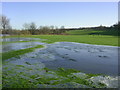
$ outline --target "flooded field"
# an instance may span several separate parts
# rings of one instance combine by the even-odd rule
[[[0,39],[0,41],[5,42],[10,42],[12,43],[8,43],[0,45],[0,47],[2,47],[2,49],[0,51],[1,52],[6,52],[14,50],[18,50],[23,49],[34,47],[38,45],[42,45],[46,43],[44,43],[40,42],[44,40],[36,38],[23,38],[17,37],[19,38],[8,38]],[[31,42],[26,42],[26,41],[30,41]],[[39,41],[39,42],[36,41],[40,40]]]
[[[13,84],[19,83],[17,82],[11,82],[13,77],[15,81],[16,80],[19,80],[21,77],[23,82],[25,80],[29,80],[30,81],[25,83],[36,84],[32,86],[35,87],[39,88],[50,87],[73,87],[71,88],[80,87],[84,88],[99,87],[106,87],[111,88],[111,87],[115,88],[118,87],[118,47],[112,46],[94,45],[78,43],[70,42],[58,42],[51,44],[43,43],[42,41],[38,42],[34,41],[31,42],[26,42],[8,43],[4,45],[2,45],[3,53],[6,52],[10,52],[8,51],[23,49],[27,48],[34,47],[37,45],[44,45],[45,47],[43,48],[35,49],[35,51],[22,55],[18,58],[13,57],[7,60],[3,61],[3,87],[13,87]],[[74,69],[82,72],[70,73],[68,75],[64,76],[60,74],[59,76],[58,72],[53,71],[58,70],[58,68],[73,69]],[[24,41],[38,40],[40,39],[28,38],[9,38],[0,41],[10,42],[23,40]],[[97,74],[102,74],[98,76],[90,76],[86,73]],[[81,81],[80,83],[81,79],[88,83],[87,84],[82,82]],[[50,71],[45,69],[46,68],[51,69]],[[62,69],[62,73],[66,70]],[[40,81],[41,79],[43,82],[42,84]],[[104,76],[104,75],[108,75],[109,76]],[[80,81],[78,83],[77,79],[78,80]],[[75,78],[71,78],[72,77],[73,77]],[[71,79],[70,81],[68,80]]]
[[[43,45],[45,43],[37,42],[24,42],[20,43],[11,43],[4,45],[2,45],[2,52],[7,52],[13,50],[17,50],[29,48],[34,47],[38,45]]]
[[[69,42],[58,42],[60,43],[51,44],[47,45],[47,48],[38,52],[36,55],[38,56],[34,57],[37,59],[37,57],[42,56],[47,56],[49,60],[51,59],[51,61],[50,61],[46,61],[46,57],[42,57],[41,59],[44,64],[45,62],[46,67],[53,68],[51,69],[56,69],[57,67],[72,68],[89,73],[100,73],[110,75],[118,75],[118,49],[117,47],[107,46],[94,45],[84,44]]]
[[[34,38],[26,38],[18,37],[16,38],[4,38],[0,39],[0,41],[4,42],[8,42],[19,41],[31,41],[36,40],[40,40],[42,39]]]

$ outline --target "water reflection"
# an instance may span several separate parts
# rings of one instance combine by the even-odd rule
[[[2,44],[2,48],[1,52],[6,52],[14,50],[24,49],[27,48],[34,47],[38,45],[42,45],[46,43],[36,42],[23,42],[21,43],[11,43],[3,45]]]
[[[0,39],[0,41],[4,42],[8,42],[19,41],[29,41],[38,40],[42,40],[38,38],[24,38],[18,37],[16,38],[4,38]]]
[[[118,75],[118,47],[108,46],[97,45],[83,44],[78,43],[64,42],[59,42],[61,43],[52,44],[48,44],[46,49],[41,50],[37,52],[31,53],[33,54],[28,54],[27,59],[29,56],[29,59],[39,60],[44,63],[46,67],[53,69],[57,69],[58,67],[71,68],[75,69],[88,73],[99,73],[111,75]]]
[[[7,52],[7,51],[23,49],[33,47],[37,45],[46,45],[47,47],[47,48],[26,54],[25,56],[21,56],[22,59],[29,60],[37,60],[45,64],[46,67],[53,69],[57,69],[58,67],[71,68],[75,69],[88,73],[99,73],[111,75],[118,75],[118,49],[119,47],[112,46],[94,45],[78,43],[68,42],[61,42],[53,44],[47,44],[39,42],[24,42],[20,43],[10,43],[2,46],[2,48],[3,52]],[[14,40],[13,38],[12,40]]]
[[[2,42],[14,42],[14,41],[32,41],[32,42],[22,42],[21,43],[19,42],[18,43],[16,42],[16,43],[7,43],[7,44],[0,45],[0,47],[3,47],[0,49],[0,52],[8,52],[8,51],[12,51],[12,50],[19,50],[20,49],[30,48],[30,47],[33,47],[38,45],[42,45],[46,43],[42,43],[42,42],[35,42],[35,40],[39,40],[39,41],[42,41],[43,39],[39,39],[39,38],[21,38],[21,37],[17,37],[17,38],[2,38],[2,39],[0,39],[0,41],[2,41]],[[34,41],[34,42],[33,42]]]

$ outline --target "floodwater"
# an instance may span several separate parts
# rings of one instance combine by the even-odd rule
[[[70,78],[71,77],[75,76],[81,78],[87,77],[85,73],[101,74],[110,75],[108,76],[94,76],[88,79],[88,81],[93,82],[93,85],[98,85],[99,87],[99,83],[104,83],[107,87],[108,88],[114,88],[118,87],[118,51],[119,47],[112,46],[96,45],[85,44],[81,43],[69,42],[57,42],[52,44],[48,44],[41,42],[33,41],[30,40],[40,40],[42,41],[42,39],[24,38],[6,38],[8,39],[4,41],[13,42],[2,45],[2,48],[3,52],[9,52],[7,51],[18,50],[33,47],[39,45],[43,45],[46,47],[37,49],[35,51],[27,53],[23,55],[22,55],[18,58],[14,58],[14,57],[4,61],[3,62],[4,65],[2,67],[3,75],[5,76],[9,71],[9,74],[5,80],[3,77],[3,80],[8,81],[7,83],[2,86],[5,87],[10,87],[8,86],[13,84],[9,81],[9,80],[17,75],[19,75],[21,79],[22,78],[29,80],[32,82],[38,83],[38,82],[37,78],[55,78],[56,81],[57,78],[59,82],[60,81],[66,79],[66,77],[62,77],[58,75],[54,72],[53,71],[45,72],[47,71],[43,69],[46,67],[52,69],[56,69],[60,67],[65,68],[75,69],[84,72],[82,73],[74,73],[70,74]],[[70,82],[61,84],[52,85],[52,84],[54,81],[54,80],[50,80],[50,85],[45,86],[48,88],[53,87],[61,88],[63,87],[64,89],[64,84],[68,89],[69,87],[76,88],[74,87],[81,88],[88,88],[88,86],[80,84],[74,82]],[[14,41],[21,41],[19,40],[29,41],[31,42],[18,42],[14,43]],[[37,88],[38,87],[39,88],[43,87],[44,88],[42,84],[38,84]],[[32,78],[33,75],[37,76],[35,79]],[[40,77],[38,77],[39,76],[40,74]],[[10,76],[11,78],[8,77]]]
[[[47,44],[39,42],[24,42],[20,43],[9,43],[5,45],[1,46],[3,47],[3,52],[5,52],[13,50],[17,50],[26,48],[33,47],[37,45],[44,45],[47,47],[43,49],[39,49],[35,51],[22,56],[20,57],[22,58],[29,61],[31,60],[36,61],[36,60],[43,63],[45,66],[51,69],[56,69],[59,67],[67,68],[71,68],[79,70],[86,73],[104,74],[111,75],[118,75],[118,47],[112,46],[94,45],[78,43],[70,42],[59,42],[52,44]],[[17,41],[14,39],[13,38],[12,41]],[[12,38],[8,39],[7,40],[12,40],[11,39]],[[28,39],[23,39],[26,40]]]
[[[21,43],[11,43],[4,45],[2,45],[2,51],[0,52],[7,52],[13,50],[17,50],[29,48],[34,47],[38,45],[43,45],[45,43],[37,42],[23,42]]]
[[[4,45],[0,45],[1,48],[2,46],[2,49],[0,49],[0,52],[7,52],[13,50],[17,50],[29,48],[34,47],[38,45],[42,45],[46,43],[38,42],[36,42],[36,40],[43,41],[42,39],[36,38],[21,38],[17,37],[19,38],[6,38],[0,39],[2,42],[14,42],[12,43],[8,43]],[[32,41],[30,42],[19,42],[13,43],[16,41]],[[32,42],[33,41],[35,42]]]
[[[15,38],[4,38],[0,39],[0,41],[4,42],[8,42],[19,41],[29,41],[38,40],[42,40],[44,39],[34,38],[25,38],[17,37]]]
[[[53,68],[51,69],[56,69],[57,67],[72,68],[88,73],[93,73],[98,74],[98,73],[110,75],[118,75],[118,47],[109,46],[95,45],[85,44],[69,42],[60,42],[58,43],[47,45],[47,48],[44,50],[40,51],[40,53],[42,52],[46,54],[50,54],[53,58],[54,55],[54,61],[47,61],[43,60],[43,63],[45,63],[46,67]]]

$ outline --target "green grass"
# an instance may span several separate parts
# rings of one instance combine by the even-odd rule
[[[118,30],[113,29],[99,30],[87,29],[83,29],[85,30],[75,30],[67,31],[66,33],[70,35],[107,35],[116,36],[120,35],[120,31]]]
[[[89,81],[85,80],[95,76],[99,76],[103,74],[98,74],[86,73],[87,77],[85,79],[83,78],[78,77],[74,76],[71,76],[73,72],[74,73],[79,73],[80,71],[73,69],[57,68],[59,69],[55,70],[51,70],[47,68],[43,68],[48,71],[53,71],[59,76],[61,76],[67,78],[62,80],[56,81],[51,85],[61,84],[69,82],[75,82],[80,84],[89,86],[97,88],[97,86],[93,86]],[[101,86],[104,84],[100,85]],[[47,80],[46,79],[46,81],[47,81]]]
[[[62,42],[76,42],[81,43],[92,44],[101,45],[105,45],[118,46],[118,37],[116,36],[100,35],[32,35],[28,36],[21,36],[24,37],[31,37],[32,39],[32,37],[36,38],[46,39],[48,40],[42,41],[47,43]]]
[[[101,31],[89,30],[73,30],[65,32],[70,35],[90,35],[92,33],[98,33],[103,31]]]
[[[41,42],[51,43],[58,42],[76,42],[81,43],[92,44],[103,45],[119,46],[120,46],[120,45],[118,45],[118,40],[119,36],[118,38],[118,33],[120,33],[118,30],[107,29],[105,30],[98,30],[87,29],[83,30],[75,30],[67,31],[66,33],[70,35],[35,35],[19,36],[5,36],[8,37],[28,37],[35,38],[48,39],[44,41]]]
[[[34,83],[33,81],[32,83],[31,80],[22,78],[18,75],[24,75],[24,72],[20,73],[17,73],[16,74],[13,78],[13,76],[9,76],[8,72],[9,73],[16,73],[14,72],[15,71],[4,72],[3,75],[3,87],[6,88],[7,88],[6,85],[8,85],[10,89],[11,88],[37,88],[38,83],[39,84],[46,85],[44,84],[49,85],[54,85],[67,83],[71,82],[75,82],[80,84],[85,85],[92,87],[96,87],[96,88],[98,87],[93,85],[88,81],[86,80],[87,78],[86,79],[74,76],[71,77],[72,73],[77,73],[81,72],[73,69],[68,69],[60,68],[57,70],[51,70],[47,68],[43,68],[46,70],[50,71],[55,72],[55,74],[59,77],[57,78],[53,77],[49,77],[47,78],[41,75],[32,75],[28,76],[32,79],[35,79]],[[49,82],[53,80],[53,81],[55,82],[51,83]],[[36,78],[38,77],[41,77],[37,79]],[[48,72],[45,73],[47,74],[50,72],[46,73]],[[63,77],[65,79],[62,79]],[[17,66],[20,67],[22,66]],[[100,85],[101,86],[104,84]],[[61,76],[62,78],[60,78]]]
[[[77,31],[69,31],[69,34],[73,34],[71,35],[33,35],[23,36],[19,36],[19,37],[28,37],[35,38],[48,39],[45,41],[41,41],[44,42],[48,43],[61,42],[72,42],[85,43],[90,44],[105,45],[118,46],[118,37],[114,35],[102,35],[104,34],[98,35],[90,35],[91,33],[94,34],[99,32],[100,33],[104,33],[101,31],[79,31],[75,30]],[[44,68],[45,71],[46,69],[46,74],[48,71],[52,71],[54,72],[59,76],[64,77],[67,79],[60,80],[60,78],[48,78],[42,77],[37,80],[37,82],[30,82],[30,80],[24,79],[19,76],[19,74],[14,77],[9,76],[9,74],[7,75],[5,74],[9,72],[7,72],[4,74],[3,75],[3,83],[4,87],[8,87],[7,86],[4,85],[10,85],[9,87],[14,88],[30,88],[37,87],[37,84],[47,84],[49,85],[51,80],[56,80],[52,85],[61,84],[69,82],[75,82],[81,84],[82,84],[97,88],[96,87],[98,86],[94,86],[86,80],[81,78],[73,77],[68,76],[71,75],[73,73],[77,73],[81,72],[73,69],[68,69],[60,68],[57,70],[51,70],[47,68]],[[41,48],[43,47],[42,45],[38,45],[38,46],[30,48],[18,50],[17,51],[13,51],[2,53],[2,60],[4,60],[8,59],[12,57],[19,57],[19,55],[20,55],[31,52],[35,49],[37,48]],[[89,76],[86,78],[89,78],[94,76],[98,76],[101,74],[92,74],[90,73],[85,75]],[[37,76],[31,76],[32,79],[39,77]],[[21,65],[17,65],[17,67],[24,67]],[[8,37],[18,37],[18,36],[7,36]],[[101,88],[104,85],[100,83]],[[29,64],[28,62],[25,63]],[[8,78],[8,82],[7,80]]]
[[[35,49],[38,48],[42,48],[44,46],[40,45],[35,46],[37,47],[28,48],[26,49],[16,50],[8,52],[2,53],[2,60],[4,60],[14,57],[19,57],[19,55],[20,55],[31,52]]]
[[[58,68],[59,69],[55,71],[57,75],[61,76],[66,77],[70,74],[72,73],[76,73],[80,71],[74,69],[70,69]]]

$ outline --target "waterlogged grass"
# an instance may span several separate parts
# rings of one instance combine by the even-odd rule
[[[68,77],[66,76],[72,73],[76,73],[80,71],[73,69],[69,69],[59,68],[59,69],[55,71],[58,75],[66,77]]]
[[[27,76],[25,73],[26,72],[21,72],[17,73],[13,71],[15,70],[7,71],[5,69],[5,72],[3,72],[3,88],[37,88],[39,87],[40,89],[39,85],[42,85],[41,88],[46,88],[51,85],[51,87],[53,87],[57,88],[58,87],[53,85],[57,85],[62,84],[73,82],[73,83],[77,83],[81,85],[86,85],[88,87],[95,88],[104,87],[106,86],[102,83],[101,82],[99,86],[91,85],[93,84],[86,79],[89,79],[89,75],[88,74],[86,78],[77,77],[71,74],[76,73],[77,73],[81,72],[73,69],[68,69],[60,68],[57,70],[51,70],[47,68],[43,68],[43,70],[47,71],[44,74],[44,75],[42,75],[36,74]],[[50,77],[45,75],[48,75],[54,75],[54,77]],[[21,68],[21,66],[17,66],[18,70],[20,68]],[[21,76],[25,76],[26,78],[21,77]],[[13,76],[11,75],[16,74]],[[15,69],[16,67],[16,66],[14,67]],[[22,67],[23,68],[23,65]]]
[[[43,48],[43,46],[41,45],[37,45],[36,47],[28,48],[27,49],[15,50],[3,53],[2,54],[2,60],[4,60],[14,57],[19,57],[19,55],[20,55],[31,52],[35,49],[39,48]]]

